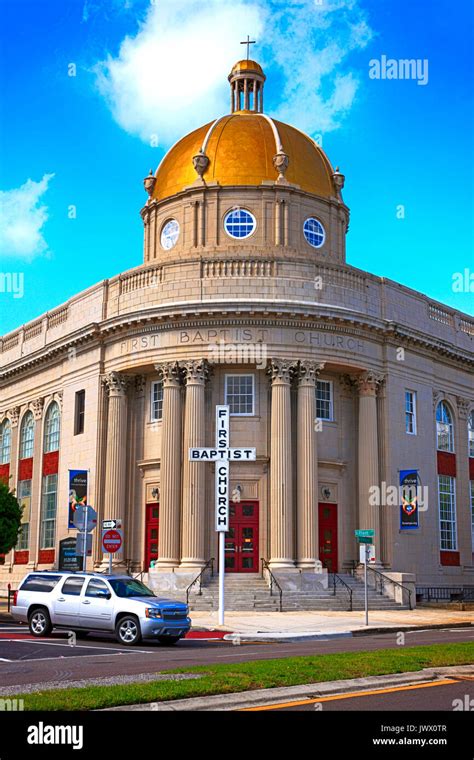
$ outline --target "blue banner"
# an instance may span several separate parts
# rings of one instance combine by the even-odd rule
[[[418,507],[419,491],[418,487],[419,483],[418,470],[401,470],[400,473],[400,523],[400,529],[403,530],[415,529],[419,527],[419,511]]]
[[[68,522],[68,528],[70,529],[75,527],[73,521],[74,513],[78,505],[87,505],[88,471],[80,470],[69,470],[69,499]]]

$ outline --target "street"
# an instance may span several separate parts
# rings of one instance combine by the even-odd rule
[[[155,673],[174,668],[215,663],[231,663],[309,655],[397,648],[397,632],[345,638],[332,638],[290,643],[285,641],[272,643],[243,643],[239,645],[220,639],[211,640],[191,638],[183,640],[173,647],[163,647],[154,642],[142,642],[139,646],[130,648],[119,645],[110,633],[91,634],[71,645],[67,631],[54,631],[49,637],[42,639],[32,637],[26,625],[0,624],[0,668],[1,678],[0,695],[12,692],[12,687],[22,688],[54,682],[68,682],[92,678]],[[410,631],[405,634],[405,646],[411,646],[474,641],[473,627]]]

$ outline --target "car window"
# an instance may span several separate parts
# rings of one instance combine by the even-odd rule
[[[128,579],[124,578],[122,579],[110,579],[109,582],[117,596],[122,598],[135,597],[144,597],[155,596],[154,592],[147,587],[142,582],[135,579]]]
[[[102,580],[96,579],[91,579],[88,584],[85,594],[86,597],[97,597],[99,594],[99,592],[105,592],[109,593],[109,589],[106,584]]]
[[[61,591],[63,594],[70,595],[79,596],[83,585],[86,578],[82,577],[73,576],[67,578],[62,587]]]
[[[51,592],[60,580],[62,576],[58,575],[51,575],[29,575],[20,588],[21,591],[47,592]]]

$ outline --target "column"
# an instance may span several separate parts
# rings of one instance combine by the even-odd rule
[[[127,489],[125,522],[127,530],[124,536],[125,556],[129,561],[130,572],[139,572],[143,567],[143,552],[144,522],[145,515],[144,510],[141,475],[136,463],[144,459],[145,404],[146,376],[142,375],[135,375],[132,387],[132,392],[129,398],[129,427],[127,431],[128,447],[126,485]]]
[[[127,454],[127,409],[128,405],[127,390],[131,380],[130,376],[117,372],[111,372],[105,376],[103,381],[109,396],[107,426],[106,463],[104,503],[104,519],[113,519],[118,518],[125,519],[126,505],[126,476]],[[128,530],[126,523],[123,529]]]
[[[358,528],[365,529],[373,529],[375,533],[376,559],[377,565],[380,560],[381,539],[380,532],[380,504],[369,504],[370,490],[373,486],[380,487],[379,476],[378,446],[377,403],[377,391],[384,379],[384,375],[369,371],[353,378],[359,393],[358,438],[358,493],[359,521]]]
[[[161,453],[159,547],[157,569],[165,569],[174,568],[179,565],[180,547],[180,514],[182,457],[181,444],[182,411],[181,390],[181,373],[177,361],[154,365],[163,382],[163,413]]]
[[[294,363],[289,360],[272,359],[269,371],[272,385],[271,412],[270,478],[270,565],[272,569],[294,568],[293,545],[292,461],[291,422],[291,379]]]
[[[275,245],[277,246],[281,245],[281,219],[282,211],[281,213],[282,205],[282,201],[277,198],[275,202]]]
[[[248,80],[244,79],[244,110],[249,110],[249,99]]]
[[[201,462],[189,462],[189,447],[200,447],[205,445],[205,384],[209,371],[209,366],[204,359],[186,361],[181,363],[185,373],[186,392],[185,407],[183,458],[183,505],[182,528],[182,551],[181,568],[198,568],[204,566],[207,558],[204,557],[205,515],[205,464]]]
[[[472,544],[470,490],[469,456],[468,445],[468,421],[471,405],[470,399],[457,396],[456,398],[458,415],[455,424],[456,478],[455,490],[456,500],[456,517],[457,549],[460,554],[460,560],[461,566],[471,566],[473,549]]]
[[[297,385],[297,564],[301,569],[314,570],[318,556],[317,527],[318,501],[318,471],[317,448],[317,434],[315,429],[316,413],[316,381],[324,365],[309,361],[301,361],[298,368]]]

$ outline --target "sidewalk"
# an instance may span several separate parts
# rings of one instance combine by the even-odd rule
[[[191,612],[193,627],[211,630],[224,630],[232,632],[227,638],[237,637],[241,640],[269,640],[328,637],[359,635],[381,631],[433,628],[466,625],[474,625],[474,612],[437,610],[419,608],[413,611],[405,610],[369,611],[369,629],[365,625],[365,615],[364,611],[350,612],[329,611],[275,612],[226,612],[224,626],[218,626],[217,612]]]

